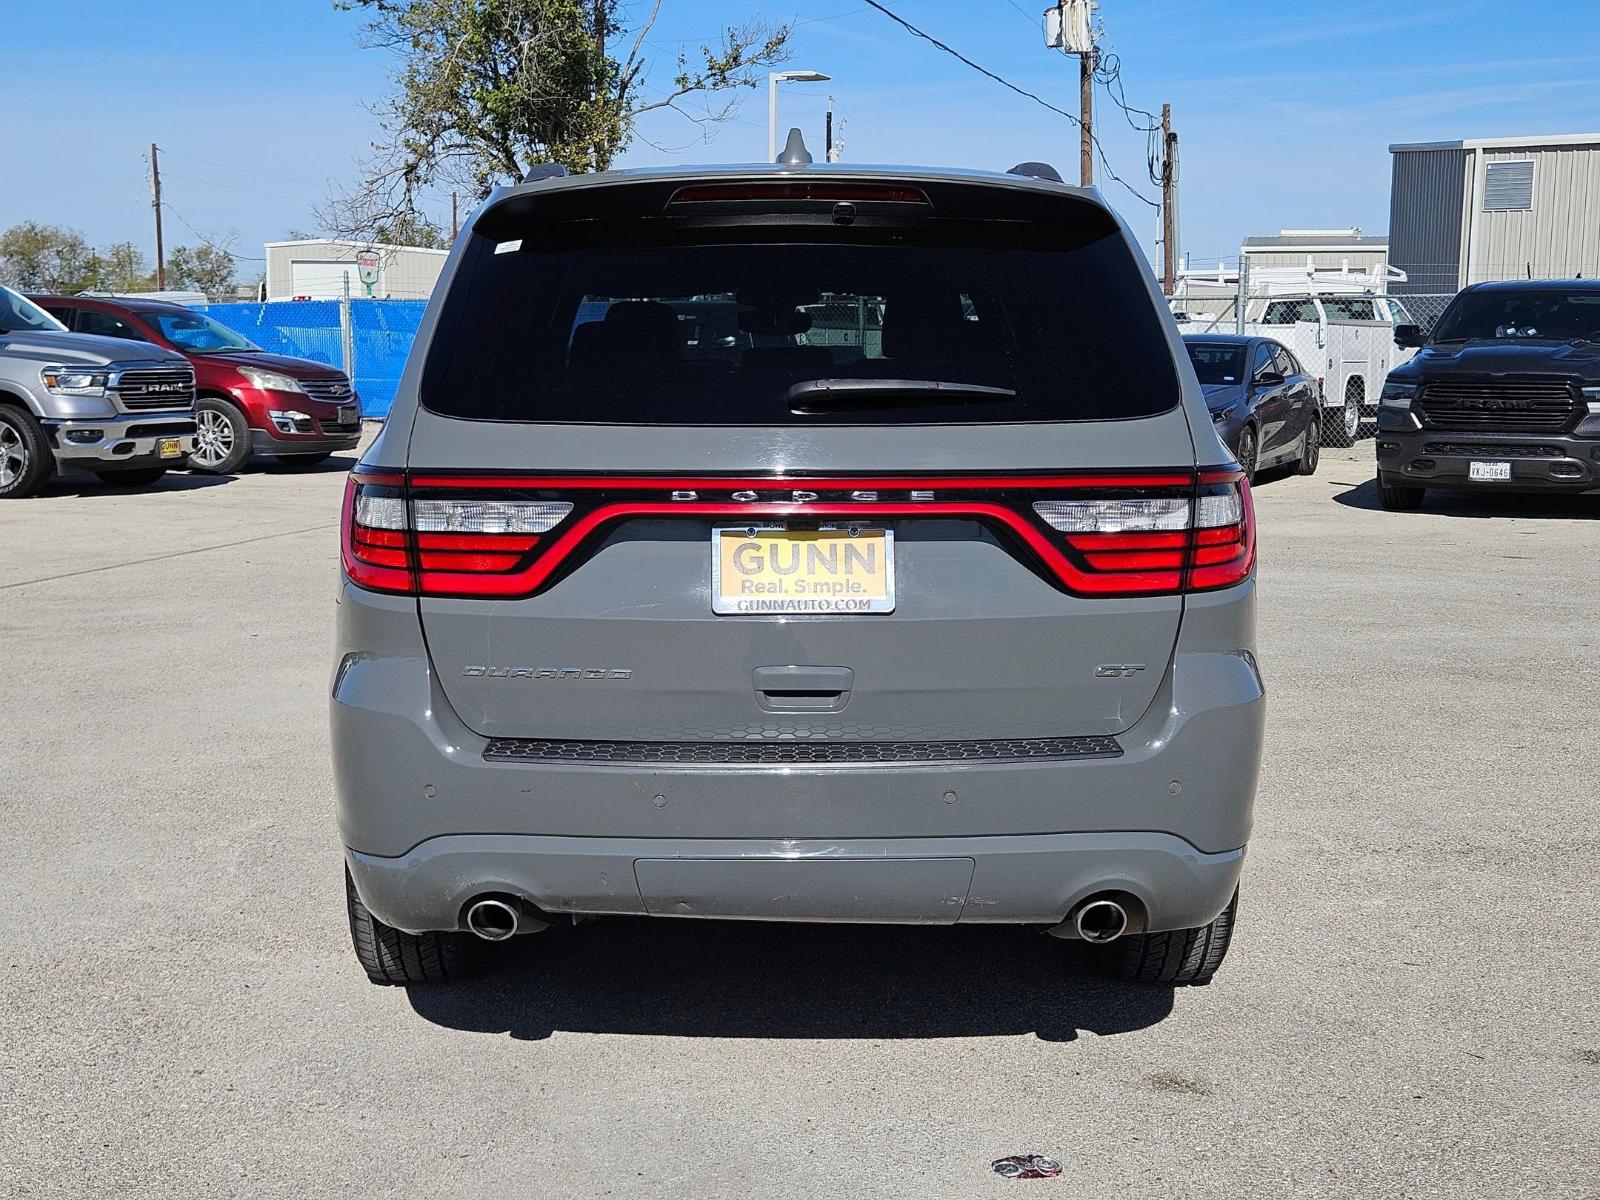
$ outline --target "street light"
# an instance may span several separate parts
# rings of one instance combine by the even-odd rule
[[[767,162],[776,161],[778,150],[777,115],[777,86],[779,82],[821,82],[830,80],[831,76],[821,72],[809,70],[788,70],[769,73],[769,120],[768,124],[769,142]]]

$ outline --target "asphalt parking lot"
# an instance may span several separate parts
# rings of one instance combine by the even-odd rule
[[[520,941],[498,971],[453,989],[382,989],[367,984],[347,945],[325,730],[342,460],[310,473],[263,471],[224,481],[174,475],[148,493],[66,487],[0,508],[0,901],[6,933],[0,988],[0,1195],[66,1197],[1066,1195],[1072,1197],[1591,1197],[1600,1196],[1600,858],[1595,664],[1600,635],[1600,499],[1441,499],[1417,515],[1377,510],[1369,442],[1326,454],[1317,477],[1272,479],[1259,488],[1262,661],[1272,697],[1268,749],[1235,946],[1214,986],[1175,992],[1111,985],[1082,970],[1069,947],[1025,930],[804,927],[606,920]],[[988,1163],[1014,1153],[1046,1153],[1065,1164],[1056,1180],[1004,1181]]]

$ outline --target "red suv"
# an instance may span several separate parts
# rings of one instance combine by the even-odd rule
[[[284,462],[305,465],[319,463],[333,453],[355,450],[361,437],[360,401],[346,374],[320,362],[269,353],[203,313],[170,302],[137,298],[33,296],[33,300],[76,332],[148,342],[177,351],[190,359],[196,374],[196,446],[188,461],[191,469],[216,473],[235,473],[258,454],[274,455]]]

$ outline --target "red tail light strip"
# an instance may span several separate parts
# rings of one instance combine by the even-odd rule
[[[1236,470],[1137,474],[820,477],[690,477],[414,474],[403,480],[393,473],[356,473],[346,491],[343,549],[345,571],[354,583],[375,590],[429,595],[511,599],[533,595],[575,562],[580,550],[613,524],[633,518],[824,519],[871,521],[930,517],[974,519],[1007,536],[1067,592],[1088,597],[1156,595],[1229,586],[1248,576],[1254,557],[1253,514],[1247,487]],[[353,525],[357,489],[371,485],[412,497],[423,491],[495,491],[562,495],[579,505],[547,535],[448,534],[376,529]],[[1190,496],[1229,485],[1240,488],[1242,520],[1230,526],[1159,532],[1056,533],[1033,513],[1031,501],[1067,493],[1182,490]],[[958,495],[936,500],[902,499],[923,491]],[[699,500],[700,493],[729,496],[749,491],[751,498]],[[860,496],[868,491],[895,493],[882,500]],[[585,493],[594,494],[592,506],[580,502]]]

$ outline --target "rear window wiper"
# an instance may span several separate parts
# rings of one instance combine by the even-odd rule
[[[932,403],[995,403],[1017,398],[1017,391],[1009,388],[945,381],[909,379],[824,378],[798,382],[788,389],[786,397],[792,411],[799,413],[826,411],[857,407],[890,407]]]

